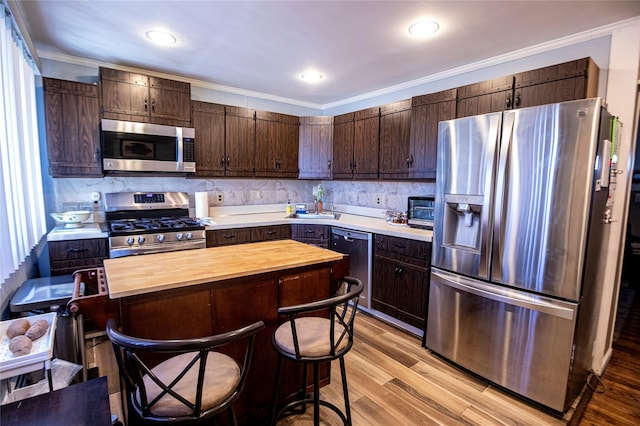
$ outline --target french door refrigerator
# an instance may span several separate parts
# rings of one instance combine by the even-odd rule
[[[559,412],[565,411],[582,388],[591,368],[595,321],[598,312],[605,253],[602,242],[606,237],[605,211],[607,207],[611,118],[600,97],[440,122],[439,129],[435,216],[426,346],[436,353],[506,389]]]

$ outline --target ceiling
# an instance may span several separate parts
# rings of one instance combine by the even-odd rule
[[[228,91],[316,107],[338,104],[352,98],[380,91],[470,64],[635,17],[640,16],[640,1],[113,1],[28,0],[11,2],[17,6],[39,56],[47,58],[82,58],[108,65],[137,68],[186,78]],[[440,30],[428,40],[409,37],[408,26],[420,18],[429,18],[439,22]],[[147,40],[144,33],[153,29],[163,29],[174,34],[178,42],[169,47],[158,47]],[[318,84],[308,84],[298,77],[311,67],[325,76]]]

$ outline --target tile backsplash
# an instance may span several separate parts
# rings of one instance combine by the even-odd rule
[[[320,181],[283,179],[189,179],[182,177],[115,177],[110,176],[100,179],[78,178],[61,178],[53,179],[47,208],[49,212],[82,209],[93,205],[91,198],[91,192],[128,192],[183,191],[189,193],[190,206],[194,208],[194,192],[208,192],[210,206],[222,205],[227,206],[273,204],[285,205],[287,201],[309,203],[313,201],[312,187],[321,182],[325,189],[324,202],[355,206],[387,209],[406,210],[407,197],[413,195],[434,195],[436,182],[353,181]],[[222,203],[218,202],[217,194],[222,194]]]

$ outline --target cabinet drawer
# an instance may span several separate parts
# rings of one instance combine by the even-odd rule
[[[239,228],[235,229],[231,229],[211,230],[206,232],[206,246],[209,247],[229,245],[247,243],[251,242],[251,228]]]
[[[318,225],[293,224],[291,227],[291,238],[295,240],[307,239],[328,241],[329,237],[329,225]]]
[[[431,250],[431,243],[423,241],[402,238],[376,234],[375,237],[375,256],[384,256],[390,258],[395,259],[419,266],[428,268],[430,266]]]
[[[82,269],[103,266],[104,259],[108,258],[108,242],[105,237],[100,239],[90,239],[63,241],[56,241],[48,242],[50,265],[52,275],[70,274],[79,269]]]
[[[108,257],[108,243],[106,238],[101,238],[99,239],[89,239],[62,241],[54,241],[48,242],[49,252],[50,261],[65,261],[99,257]]]
[[[274,226],[268,226],[251,228],[251,241],[254,242],[283,239],[289,239],[291,236],[291,227],[288,225],[276,225]]]

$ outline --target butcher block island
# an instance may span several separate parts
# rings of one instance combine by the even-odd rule
[[[75,275],[76,287],[87,289],[104,289],[93,294],[76,294],[69,303],[89,322],[98,328],[104,328],[107,318],[115,318],[126,334],[153,339],[176,339],[208,336],[233,330],[262,320],[266,327],[256,337],[253,358],[244,391],[234,407],[241,424],[258,424],[270,416],[271,391],[274,383],[277,358],[271,342],[274,331],[284,319],[277,316],[277,308],[323,299],[335,293],[342,278],[349,273],[349,259],[342,254],[291,240],[280,240],[110,259],[104,261],[104,267],[77,271]],[[301,387],[302,369],[292,363],[286,363],[279,397],[283,402],[296,394]],[[231,346],[223,351],[240,360],[243,348]],[[325,366],[321,374],[320,385],[326,385],[330,379],[329,367]],[[310,374],[307,385],[312,388],[313,380]],[[218,421],[227,422],[223,414]]]
[[[337,261],[343,258],[342,254],[291,240],[273,241],[154,254],[150,255],[125,257],[105,260],[104,265],[110,298],[118,298],[199,284],[226,280]]]

